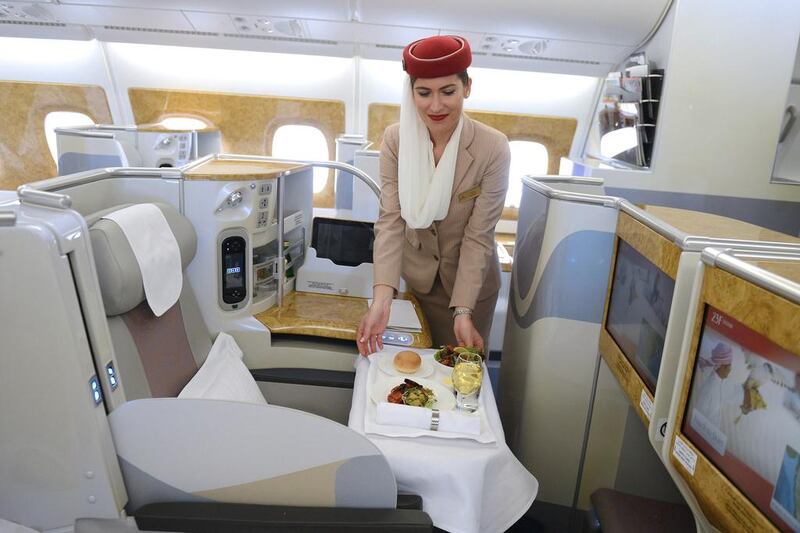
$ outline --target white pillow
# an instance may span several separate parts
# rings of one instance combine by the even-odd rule
[[[243,363],[243,354],[231,335],[224,333],[219,333],[203,365],[178,396],[178,398],[191,398],[228,400],[268,405],[252,375]]]

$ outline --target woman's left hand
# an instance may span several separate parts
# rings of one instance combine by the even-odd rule
[[[484,350],[484,341],[474,326],[471,315],[465,314],[461,315],[457,315],[454,319],[454,329],[455,337],[459,345],[464,346],[471,346]]]

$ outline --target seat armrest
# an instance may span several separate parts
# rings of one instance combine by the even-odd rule
[[[276,406],[217,400],[160,398],[137,400],[125,403],[109,415],[109,422],[129,498],[129,508],[136,509],[148,504],[166,501],[247,503],[251,504],[324,507],[396,508],[397,488],[392,471],[378,448],[362,435],[338,423],[304,412]]]
[[[252,369],[251,372],[255,380],[261,382],[268,382],[290,384],[309,385],[353,389],[355,378],[355,372],[350,372],[334,370],[299,368],[265,368],[261,369]]]
[[[179,531],[187,533],[216,533],[222,531],[227,533],[272,531],[313,532],[322,531],[331,532],[372,531],[384,533],[414,533],[431,532],[433,527],[430,517],[422,511],[394,509],[373,509],[294,507],[233,504],[168,502],[147,505],[133,513],[139,529],[146,531]]]
[[[398,494],[397,503],[397,509],[418,510],[423,510],[423,501],[420,495],[408,493]]]

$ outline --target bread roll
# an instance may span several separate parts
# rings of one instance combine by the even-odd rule
[[[406,350],[400,352],[395,355],[393,362],[394,367],[398,372],[410,374],[415,372],[421,367],[421,357],[415,352]]]

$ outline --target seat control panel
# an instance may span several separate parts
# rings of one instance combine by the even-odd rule
[[[228,229],[218,236],[218,255],[219,275],[218,279],[219,289],[219,306],[226,310],[235,310],[244,306],[248,295],[247,285],[247,254],[248,244],[244,228]]]
[[[413,337],[410,333],[397,332],[386,329],[382,336],[382,340],[384,344],[396,345],[401,346],[410,346],[413,342]]]

